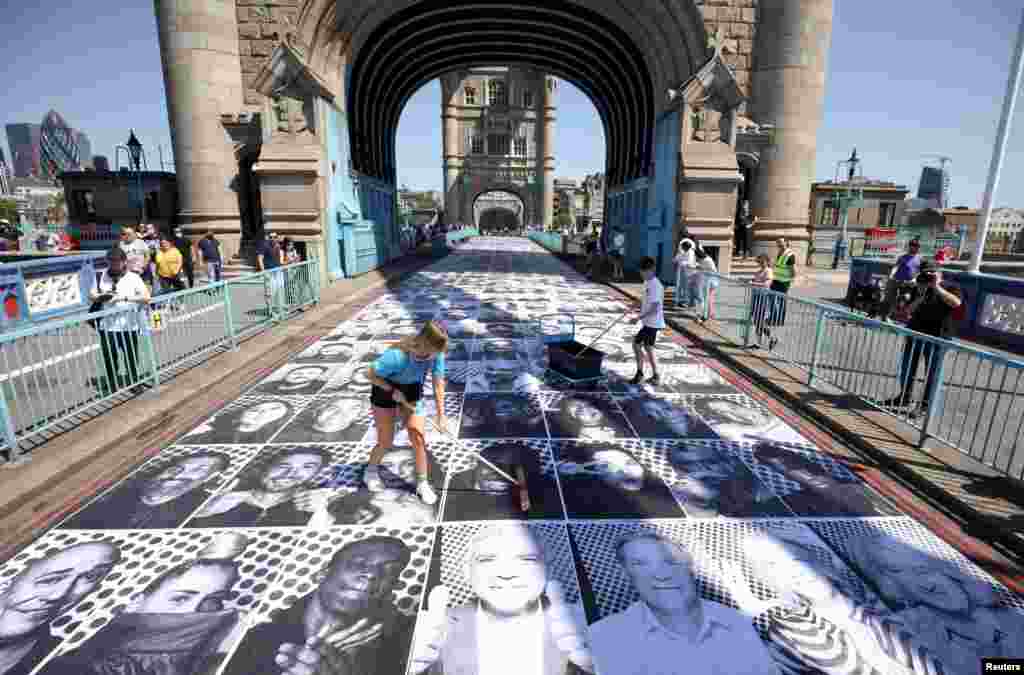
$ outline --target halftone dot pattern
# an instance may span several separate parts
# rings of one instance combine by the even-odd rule
[[[353,364],[336,372],[319,393],[322,395],[343,392],[352,396],[364,395],[368,396],[372,388],[372,384],[367,378],[366,370],[368,364]]]
[[[237,414],[243,410],[256,404],[268,401],[279,400],[289,405],[293,416],[303,409],[309,400],[309,396],[285,395],[257,395],[245,395],[225,404],[198,426],[179,437],[174,443],[181,445],[191,445],[189,438],[197,436],[217,420]],[[290,421],[291,417],[287,417],[267,425],[278,430]]]
[[[326,448],[331,452],[332,462],[328,468],[320,473],[314,486],[320,488],[331,487],[335,488],[348,487],[358,488],[362,486],[362,478],[366,463],[373,446],[363,443],[337,443],[316,446]]]
[[[422,414],[424,418],[424,435],[426,442],[430,444],[450,438],[448,434],[439,431],[434,425],[436,418],[436,405],[431,387],[425,385],[422,403]],[[455,392],[445,392],[444,412],[450,432],[457,437],[459,432],[463,399],[463,395]],[[396,416],[394,435],[394,446],[410,446],[411,442],[404,422]],[[362,442],[372,445],[376,443],[377,437],[375,426],[371,425]]]
[[[1024,599],[1008,589],[922,525],[907,516],[890,518],[817,520],[807,523],[852,567],[856,567],[855,559],[851,554],[850,546],[853,540],[868,537],[881,536],[904,545],[911,550],[919,552],[936,561],[940,567],[945,566],[956,575],[971,577],[990,587],[1004,606],[1015,609],[1024,619]]]
[[[473,536],[482,528],[507,526],[527,529],[532,537],[545,548],[548,579],[559,581],[563,586],[567,602],[572,603],[579,601],[580,593],[573,558],[565,526],[562,522],[546,521],[532,521],[528,523],[511,523],[507,521],[496,521],[489,523],[453,523],[444,525],[439,535],[441,562],[441,583],[450,589],[449,607],[461,606],[474,600],[475,596],[467,579],[465,569],[468,545]]]
[[[55,621],[52,627],[65,633],[59,636],[65,639],[60,651],[67,651],[80,645],[97,632],[119,613],[130,610],[133,600],[162,574],[175,567],[195,559],[204,548],[226,533],[234,534],[238,531],[209,529],[205,530],[160,530],[127,532],[126,536],[133,550],[141,548],[145,551],[145,557],[141,565],[125,569],[106,595],[102,587],[78,606],[94,605],[87,618],[71,635],[69,629],[74,622]],[[291,541],[295,534],[247,529],[243,535],[249,540],[244,550],[233,560],[238,563],[239,580],[232,587],[223,604],[225,610],[251,611],[277,575],[279,567],[292,553]],[[118,573],[124,564],[123,559],[110,575]]]
[[[811,442],[806,440],[766,408],[745,394],[739,393],[735,394],[720,394],[686,395],[691,408],[696,400],[707,400],[714,399],[727,400],[749,409],[756,410],[769,419],[771,423],[769,428],[757,433],[765,433],[771,436],[776,436],[775,440],[782,441],[793,444],[798,442],[805,447],[814,450],[818,450]],[[713,426],[718,424],[699,412],[700,408],[695,408],[704,421]]]
[[[512,442],[536,452],[538,457],[541,474],[546,477],[552,478],[554,474],[554,467],[547,441],[535,439],[503,439],[499,440],[468,440],[462,441],[457,445],[450,443],[445,451],[440,451],[440,444],[432,447],[439,458],[446,452],[447,456],[443,461],[448,468],[450,474],[459,473],[473,469],[478,462],[477,455],[491,447]]]
[[[425,583],[435,536],[436,526],[418,526],[394,527],[372,526],[336,526],[321,530],[302,529],[290,531],[289,556],[278,564],[276,582],[269,587],[253,616],[253,623],[272,621],[276,613],[292,606],[301,598],[318,588],[324,578],[327,566],[335,553],[348,544],[373,536],[395,537],[408,547],[411,555],[409,563],[400,574],[392,592],[392,600],[397,609],[410,617],[418,611]]]
[[[101,531],[91,530],[54,530],[38,539],[0,566],[0,595],[4,592],[16,576],[33,562],[53,555],[73,545],[100,542],[110,543],[120,551],[120,560],[97,586],[94,591],[75,605],[62,612],[50,625],[50,631],[56,637],[78,644],[87,637],[88,621],[99,604],[113,604],[126,597],[120,590],[129,578],[146,569],[152,549],[143,535],[158,536],[161,531],[139,533],[126,530]]]

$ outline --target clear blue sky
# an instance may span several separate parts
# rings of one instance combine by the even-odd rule
[[[824,115],[818,138],[816,176],[823,180],[833,177],[835,166],[856,145],[867,175],[915,187],[924,154],[937,153],[952,157],[952,198],[955,205],[980,206],[1005,89],[1021,7],[1019,0],[958,0],[950,4],[928,0],[837,0]],[[114,158],[114,146],[125,141],[132,126],[146,148],[151,169],[159,165],[157,146],[162,144],[166,158],[171,151],[153,3],[116,0],[90,3],[53,0],[38,6],[18,0],[6,0],[5,23],[0,49],[5,75],[5,95],[0,102],[0,123],[39,122],[51,107],[92,138],[93,152]],[[413,188],[441,188],[439,87],[432,83],[417,93],[404,111],[399,130],[399,179]],[[603,170],[604,138],[595,109],[579,91],[563,84],[560,90],[556,144],[557,176],[576,177]],[[1024,207],[1024,99],[1019,103],[996,204]],[[5,134],[2,145],[10,161]]]

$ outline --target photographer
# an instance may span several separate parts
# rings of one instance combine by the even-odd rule
[[[108,269],[102,273],[97,283],[90,289],[89,298],[94,303],[102,303],[104,309],[120,308],[126,310],[117,314],[100,318],[98,329],[103,359],[107,377],[108,392],[113,392],[122,387],[134,387],[140,384],[138,369],[138,344],[141,327],[139,310],[150,302],[150,292],[139,275],[128,269],[127,254],[116,245],[107,252]],[[118,367],[122,356],[128,373],[127,380],[118,377]]]
[[[922,261],[916,281],[918,294],[910,306],[911,317],[906,328],[937,338],[949,338],[952,333],[952,314],[962,303],[959,290],[943,288],[941,274],[930,261]],[[901,391],[899,395],[883,402],[883,406],[904,408],[909,406],[919,362],[922,356],[927,360],[927,368],[925,390],[920,404],[911,416],[927,408],[937,384],[939,360],[933,357],[938,354],[938,346],[933,343],[908,336],[905,341],[901,362],[900,373]]]

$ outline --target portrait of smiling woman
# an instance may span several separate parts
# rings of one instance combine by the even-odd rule
[[[291,418],[295,411],[294,405],[287,400],[277,398],[261,399],[251,398],[226,409],[216,416],[185,435],[180,442],[191,445],[200,444],[253,444],[266,442]]]

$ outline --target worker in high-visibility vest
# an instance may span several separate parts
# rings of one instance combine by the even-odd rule
[[[784,326],[786,318],[786,300],[785,295],[796,278],[797,274],[796,267],[796,253],[790,248],[787,240],[780,237],[776,242],[777,249],[773,267],[772,281],[769,289],[784,295],[774,297],[774,309],[770,313],[769,326]],[[779,339],[773,336],[769,341],[769,349],[774,349]]]

